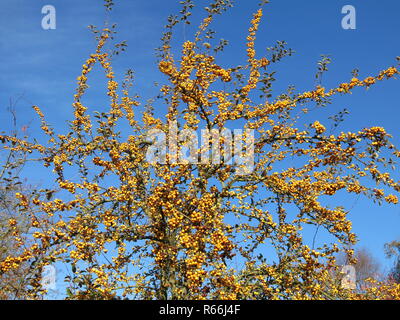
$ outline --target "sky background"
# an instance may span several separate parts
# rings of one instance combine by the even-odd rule
[[[10,117],[6,110],[10,102],[20,98],[16,106],[19,128],[29,124],[28,133],[32,136],[39,134],[36,118],[30,107],[34,104],[40,106],[50,124],[62,130],[66,128],[66,120],[71,119],[72,111],[71,105],[78,75],[84,62],[95,46],[95,41],[87,27],[90,23],[101,27],[105,19],[118,24],[117,40],[127,40],[128,48],[127,52],[117,57],[114,64],[117,77],[121,78],[128,68],[134,69],[136,76],[134,91],[140,93],[142,103],[158,94],[152,83],[163,79],[156,67],[155,49],[160,45],[160,38],[168,15],[180,11],[177,0],[115,0],[116,6],[112,13],[107,15],[100,0],[1,0],[0,22],[0,131],[10,129]],[[288,85],[295,84],[300,91],[312,88],[315,83],[316,64],[322,54],[329,54],[333,61],[324,77],[324,85],[330,87],[349,80],[354,67],[360,70],[360,78],[377,74],[381,70],[396,64],[395,58],[400,55],[400,2],[393,0],[334,0],[330,1],[310,0],[305,1],[285,0],[273,0],[266,7],[258,35],[256,47],[260,56],[278,40],[285,40],[296,53],[279,65],[277,89],[283,91]],[[400,145],[399,119],[400,111],[400,80],[390,80],[378,84],[368,91],[358,89],[354,94],[336,98],[333,105],[319,113],[321,122],[346,107],[350,113],[340,130],[358,130],[370,126],[382,126],[393,135],[395,144]],[[341,197],[338,204],[350,208],[354,229],[360,240],[359,246],[368,247],[386,270],[393,264],[385,258],[383,247],[385,243],[400,238],[400,206],[379,206],[362,199]],[[229,40],[230,44],[221,57],[222,65],[240,64],[245,62],[245,40],[250,19],[258,7],[258,0],[235,1],[235,7],[217,19],[213,27],[218,32],[216,37]],[[91,88],[89,99],[91,109],[98,110],[103,107],[105,82],[100,72],[95,71],[89,81]],[[345,30],[341,27],[342,7],[349,4],[357,9],[357,30]],[[55,30],[42,30],[42,6],[51,4],[56,8],[57,26]],[[28,170],[23,173],[39,183],[49,180],[42,170]],[[189,38],[193,28],[178,26],[175,41],[180,42]],[[198,7],[193,20],[205,14],[200,8],[207,5],[208,1],[195,1]]]

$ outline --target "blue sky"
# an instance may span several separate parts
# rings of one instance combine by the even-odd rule
[[[23,94],[17,106],[19,127],[30,123],[29,135],[34,136],[38,133],[35,116],[30,107],[34,104],[41,107],[50,123],[61,129],[66,128],[65,121],[71,117],[71,105],[77,76],[84,61],[94,48],[95,42],[87,27],[90,23],[100,27],[105,19],[118,23],[118,40],[127,40],[128,51],[115,59],[115,70],[120,78],[126,69],[131,68],[136,72],[135,90],[141,94],[143,102],[157,94],[152,84],[163,79],[155,66],[155,48],[159,46],[164,24],[168,15],[179,11],[178,1],[146,0],[116,0],[116,8],[108,17],[100,0],[45,0],[2,0],[2,9],[0,13],[0,84],[0,116],[1,130],[8,130],[10,123],[9,116],[5,111],[10,98],[14,99]],[[279,65],[277,88],[283,91],[289,84],[295,84],[300,91],[313,87],[316,64],[322,54],[329,54],[333,61],[324,77],[324,85],[333,86],[349,79],[351,70],[358,67],[361,77],[377,73],[381,70],[396,63],[395,57],[400,55],[400,41],[398,36],[400,29],[400,2],[392,0],[351,0],[317,1],[272,0],[266,7],[256,46],[260,54],[278,40],[285,40],[296,53]],[[358,130],[368,126],[384,126],[394,137],[395,144],[400,145],[400,135],[398,123],[400,112],[400,80],[391,80],[377,85],[368,91],[360,90],[349,96],[339,97],[333,105],[319,113],[319,120],[323,120],[345,108],[351,112],[341,130]],[[351,216],[355,231],[360,237],[360,246],[368,247],[387,269],[392,263],[384,258],[383,244],[400,237],[400,207],[384,205],[380,207],[362,199],[342,198],[343,204],[352,209]],[[245,37],[252,14],[257,9],[258,0],[245,0],[235,2],[235,7],[217,19],[214,28],[218,31],[217,37],[230,40],[230,44],[222,56],[226,65],[245,63]],[[88,82],[92,90],[89,100],[93,109],[101,109],[105,83],[99,72]],[[357,10],[357,30],[345,30],[341,28],[342,6],[352,4]],[[57,26],[56,30],[43,30],[41,26],[41,8],[49,4],[56,8]],[[190,36],[193,29],[178,27],[175,34],[177,43]],[[29,171],[24,173],[39,182],[47,181],[42,171]],[[194,1],[200,7],[208,1]],[[202,11],[198,10],[193,17],[201,17]]]

